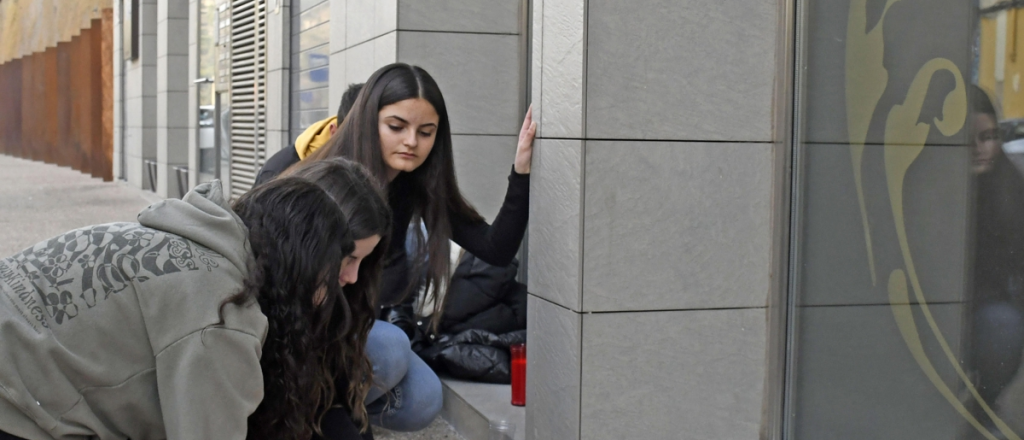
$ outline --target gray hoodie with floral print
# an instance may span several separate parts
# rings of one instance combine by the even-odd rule
[[[241,290],[250,257],[246,227],[228,207],[219,182],[201,185],[180,200],[164,200],[141,211],[137,223],[118,223],[93,226],[67,232],[0,261],[0,430],[31,440],[70,439],[244,439],[247,419],[263,398],[263,379],[259,362],[268,322],[256,303],[245,307],[224,306],[222,325],[218,311],[223,300]]]

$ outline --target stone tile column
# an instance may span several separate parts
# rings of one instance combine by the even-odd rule
[[[122,24],[123,2],[115,1],[112,6],[113,10],[113,54],[112,58],[113,90],[112,94],[113,102],[113,142],[112,165],[114,180],[127,180],[127,175],[122,170],[123,163],[122,154],[125,148],[124,137],[125,128],[124,119],[125,110],[124,101],[126,91],[123,86],[125,73],[124,65]]]
[[[178,0],[158,0],[156,67],[157,80],[156,107],[156,160],[158,164],[156,193],[163,197],[181,197],[175,167],[188,166],[190,145],[194,142],[189,140],[189,117],[196,111],[189,108],[189,87],[194,76],[189,75],[189,39],[190,32],[189,3]]]
[[[123,145],[125,160],[125,178],[132,186],[155,191],[149,184],[143,160],[156,160],[157,152],[156,128],[157,124],[157,73],[157,0],[140,0],[138,17],[139,21],[139,59],[124,62],[123,92],[115,102],[115,112],[123,112]],[[122,121],[117,117],[115,121]],[[117,33],[121,30],[118,26]]]
[[[195,187],[199,180],[199,126],[198,122],[199,114],[199,97],[200,87],[210,87],[206,85],[195,84],[195,80],[200,78],[200,51],[199,44],[200,38],[199,34],[201,21],[202,8],[200,0],[188,0],[188,33],[187,96],[188,117],[187,128],[187,164],[189,171],[187,186],[190,189]]]
[[[534,0],[532,7],[532,102],[540,126],[531,189],[527,439],[719,438],[756,439],[759,433],[767,362],[767,300],[771,289],[773,158],[773,94],[776,71],[777,4],[763,1],[571,0]]]
[[[267,65],[266,108],[266,156],[267,160],[282,149],[292,145],[294,139],[290,139],[289,128],[290,103],[291,31],[291,22],[292,12],[290,2],[271,0],[267,17]]]
[[[397,14],[398,0],[343,0],[331,2],[330,79],[330,108],[336,109],[341,97],[349,84],[365,82],[374,71],[383,66],[397,61]]]

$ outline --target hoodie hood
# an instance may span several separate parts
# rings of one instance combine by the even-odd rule
[[[248,229],[238,215],[233,212],[224,194],[221,182],[217,180],[199,185],[180,199],[167,199],[154,204],[144,209],[138,216],[139,223],[147,227],[172,233],[200,244],[222,255],[238,268],[244,276],[248,275],[247,264],[251,256],[251,250],[248,240]]]
[[[295,149],[300,160],[304,159],[328,142],[332,135],[331,131],[331,127],[336,127],[337,123],[337,117],[333,116],[314,123],[304,131],[301,135],[297,137],[295,144]]]

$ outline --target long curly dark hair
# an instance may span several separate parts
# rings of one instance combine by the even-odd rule
[[[260,186],[241,197],[232,207],[248,228],[252,258],[243,289],[221,305],[244,305],[257,302],[269,325],[260,361],[264,380],[264,399],[248,420],[248,439],[307,439],[319,430],[317,420],[335,398],[333,374],[341,365],[342,354],[334,348],[353,332],[351,307],[342,292],[338,277],[343,257],[353,252],[354,245],[346,218],[335,201],[318,185],[300,178],[282,178]]]
[[[460,192],[456,179],[450,123],[443,95],[434,79],[422,68],[402,63],[393,63],[379,69],[367,80],[342,126],[326,145],[307,157],[304,161],[317,161],[334,157],[344,157],[357,162],[367,168],[380,186],[386,189],[389,185],[387,167],[382,156],[379,129],[379,112],[384,107],[408,99],[420,98],[429,102],[438,115],[439,121],[434,146],[422,165],[410,172],[399,175],[394,181],[402,190],[411,192],[409,199],[414,206],[413,223],[423,221],[429,234],[426,238],[419,228],[411,232],[420,254],[412,256],[415,266],[411,272],[418,273],[426,268],[426,290],[440,292],[448,278],[449,271],[451,228],[450,213],[475,221],[483,221],[482,217]],[[433,323],[435,327],[441,318],[445,295],[438,301],[434,301]],[[410,284],[406,286],[403,296],[407,297],[418,284],[413,276]]]
[[[344,391],[344,398],[340,403],[351,412],[354,419],[360,422],[363,431],[369,426],[364,401],[372,383],[372,367],[365,353],[366,340],[374,321],[384,255],[387,249],[391,228],[391,213],[381,190],[374,182],[365,168],[358,164],[343,158],[335,158],[319,161],[305,161],[283,172],[282,177],[292,176],[306,179],[316,184],[326,191],[338,205],[348,220],[349,231],[355,241],[380,235],[381,240],[371,253],[363,259],[358,271],[358,281],[343,288],[344,295],[351,309],[353,330],[342,340],[340,347],[342,364],[339,373],[352,380],[347,380],[348,390],[339,390],[339,396]]]

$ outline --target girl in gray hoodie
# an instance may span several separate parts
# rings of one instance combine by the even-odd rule
[[[282,178],[249,192],[230,208],[219,182],[201,185],[181,199],[158,202],[139,213],[138,222],[90,226],[60,235],[0,261],[0,435],[35,440],[96,438],[103,439],[177,439],[310,438],[320,414],[336,400],[332,374],[344,361],[337,344],[347,345],[358,326],[354,325],[350,301],[368,301],[343,294],[340,273],[354,246],[346,218],[334,197],[307,179]]]

